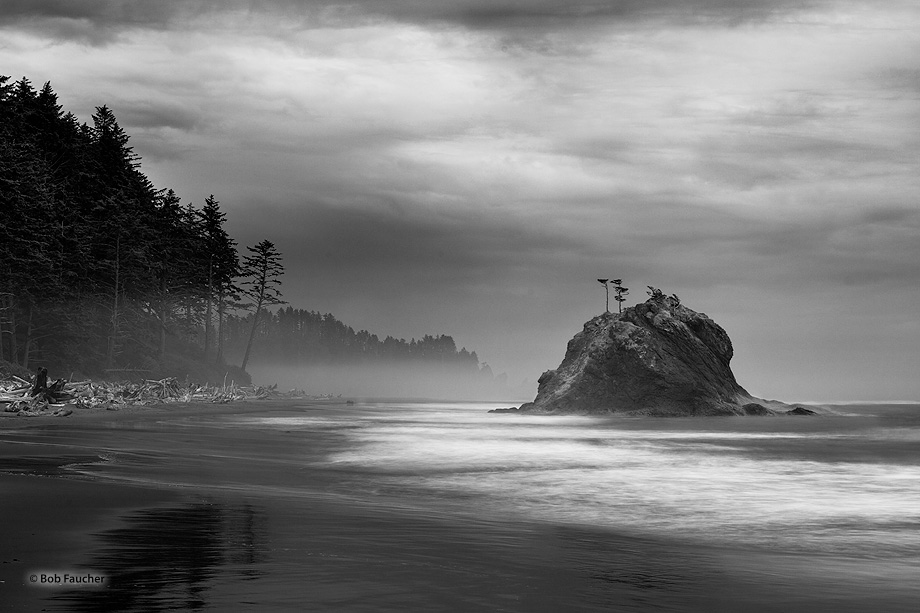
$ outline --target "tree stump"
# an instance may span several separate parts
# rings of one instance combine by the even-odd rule
[[[30,395],[34,397],[47,391],[48,370],[44,367],[39,367],[37,371],[35,382],[31,391]]]

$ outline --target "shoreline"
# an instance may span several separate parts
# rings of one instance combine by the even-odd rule
[[[189,593],[165,608],[193,609],[213,598],[231,608],[212,604],[215,609],[232,610],[243,602],[259,603],[268,610],[350,610],[349,600],[391,611],[400,598],[385,585],[417,585],[430,593],[415,596],[448,611],[501,605],[501,610],[546,612],[557,611],[584,580],[565,568],[549,572],[555,548],[545,544],[549,533],[535,524],[489,519],[454,526],[443,518],[429,517],[425,511],[381,500],[347,499],[310,491],[298,496],[227,490],[213,483],[201,488],[93,477],[66,467],[103,460],[102,456],[73,451],[85,432],[117,426],[131,427],[179,415],[192,418],[216,414],[251,414],[273,409],[310,410],[287,401],[276,403],[270,401],[229,406],[139,407],[122,414],[98,411],[69,422],[31,419],[10,430],[0,420],[0,436],[15,429],[16,440],[0,440],[0,491],[4,491],[0,540],[6,544],[0,562],[0,610],[141,610],[128,605],[146,597],[169,600],[178,586]],[[276,579],[265,567],[268,560],[284,574],[307,568],[314,584],[256,589],[257,593],[235,600],[237,592],[257,580],[274,586]],[[100,587],[35,586],[29,576],[55,573],[106,577]],[[39,434],[67,430],[71,424],[77,428],[51,444]],[[522,546],[530,553],[521,560],[512,553]],[[602,610],[577,605],[572,610]],[[457,590],[466,582],[471,590]],[[323,486],[308,474],[304,478]]]
[[[329,453],[344,449],[340,435],[322,429],[326,419],[347,419],[347,411],[368,409],[338,401],[260,400],[228,404],[180,403],[130,407],[117,411],[86,409],[62,419],[18,418],[0,419],[1,542],[10,544],[0,560],[0,610],[142,610],[144,601],[166,608],[232,610],[244,603],[269,610],[424,610],[589,611],[666,609],[696,611],[862,610],[871,591],[838,595],[845,577],[862,576],[869,586],[890,591],[872,598],[888,611],[904,610],[912,587],[864,575],[866,560],[728,547],[663,536],[644,536],[617,529],[528,519],[513,509],[483,516],[461,498],[417,498],[411,490],[393,489],[386,470],[364,469],[359,473],[324,462]],[[108,574],[113,582],[100,588],[63,589],[30,587],[27,574],[44,571]],[[721,429],[756,429],[775,420],[640,420],[631,418],[612,420],[629,428],[693,427],[696,422]],[[317,426],[267,429],[227,428],[208,416],[242,416],[245,423],[263,413],[281,417],[305,415]],[[885,568],[900,576],[916,569],[889,559]],[[114,457],[97,471],[65,467],[89,463]]]

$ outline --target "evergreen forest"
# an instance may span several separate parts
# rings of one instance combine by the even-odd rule
[[[249,379],[241,367],[249,360],[287,364],[336,364],[431,363],[453,371],[492,377],[475,353],[457,348],[451,336],[439,335],[408,341],[354,330],[331,315],[284,306],[278,278],[283,270],[279,254],[268,240],[248,249],[254,256],[241,256],[237,243],[229,234],[219,200],[212,195],[199,205],[183,203],[173,190],[154,186],[141,170],[141,160],[129,144],[129,138],[108,106],[98,106],[89,123],[81,123],[74,114],[63,110],[49,82],[37,90],[26,77],[16,81],[0,75],[0,366],[25,373],[43,365],[58,376],[78,375],[113,379],[170,376],[216,380],[229,374],[239,383]],[[261,280],[255,263],[260,252],[274,268],[263,268]]]

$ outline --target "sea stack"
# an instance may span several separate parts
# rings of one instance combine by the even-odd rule
[[[545,372],[539,379],[538,393],[534,401],[519,408],[523,413],[570,413],[593,414],[625,413],[669,416],[774,414],[762,404],[768,402],[752,398],[737,382],[729,365],[733,352],[732,342],[725,330],[704,314],[685,307],[676,296],[666,296],[652,287],[652,296],[644,303],[626,308],[620,313],[605,313],[590,320],[568,344],[565,357],[557,369]]]

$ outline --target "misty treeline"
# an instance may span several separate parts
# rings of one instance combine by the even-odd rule
[[[289,307],[278,308],[276,312],[262,311],[256,330],[257,341],[254,346],[254,356],[260,361],[294,366],[313,363],[336,364],[378,364],[420,361],[443,365],[464,372],[491,376],[491,369],[484,363],[481,367],[476,351],[470,352],[465,347],[458,350],[454,339],[449,335],[426,336],[408,341],[388,336],[382,339],[366,330],[356,331],[331,315]],[[245,349],[246,338],[252,328],[252,313],[242,316],[230,315],[225,323],[227,354],[236,356]]]
[[[280,255],[269,241],[262,241],[241,258],[235,240],[225,231],[226,215],[213,195],[198,206],[182,202],[172,189],[157,189],[140,169],[140,159],[128,144],[129,138],[107,106],[96,107],[91,124],[81,123],[72,113],[63,111],[49,82],[37,90],[26,77],[16,82],[0,75],[0,361],[31,369],[41,365],[53,370],[118,377],[130,372],[206,377],[229,371],[238,382],[247,378],[240,369],[227,368],[228,352],[245,367],[250,355],[296,362],[332,362],[400,358],[448,361],[468,369],[479,368],[475,354],[457,350],[451,337],[426,337],[420,341],[380,340],[365,331],[356,332],[331,316],[289,308],[270,313],[268,306],[282,304],[278,278],[283,271]]]
[[[221,359],[220,337],[203,326],[206,317],[222,317],[239,265],[235,244],[224,229],[225,216],[212,196],[199,208],[182,204],[174,191],[157,189],[140,170],[140,160],[128,144],[129,138],[107,106],[97,107],[91,125],[80,123],[72,113],[64,113],[49,83],[37,91],[26,78],[11,84],[9,77],[0,77],[0,208],[3,212],[0,228],[0,358],[27,368],[39,364],[92,374],[129,368],[157,371],[168,350],[187,351],[196,346],[219,363]]]

